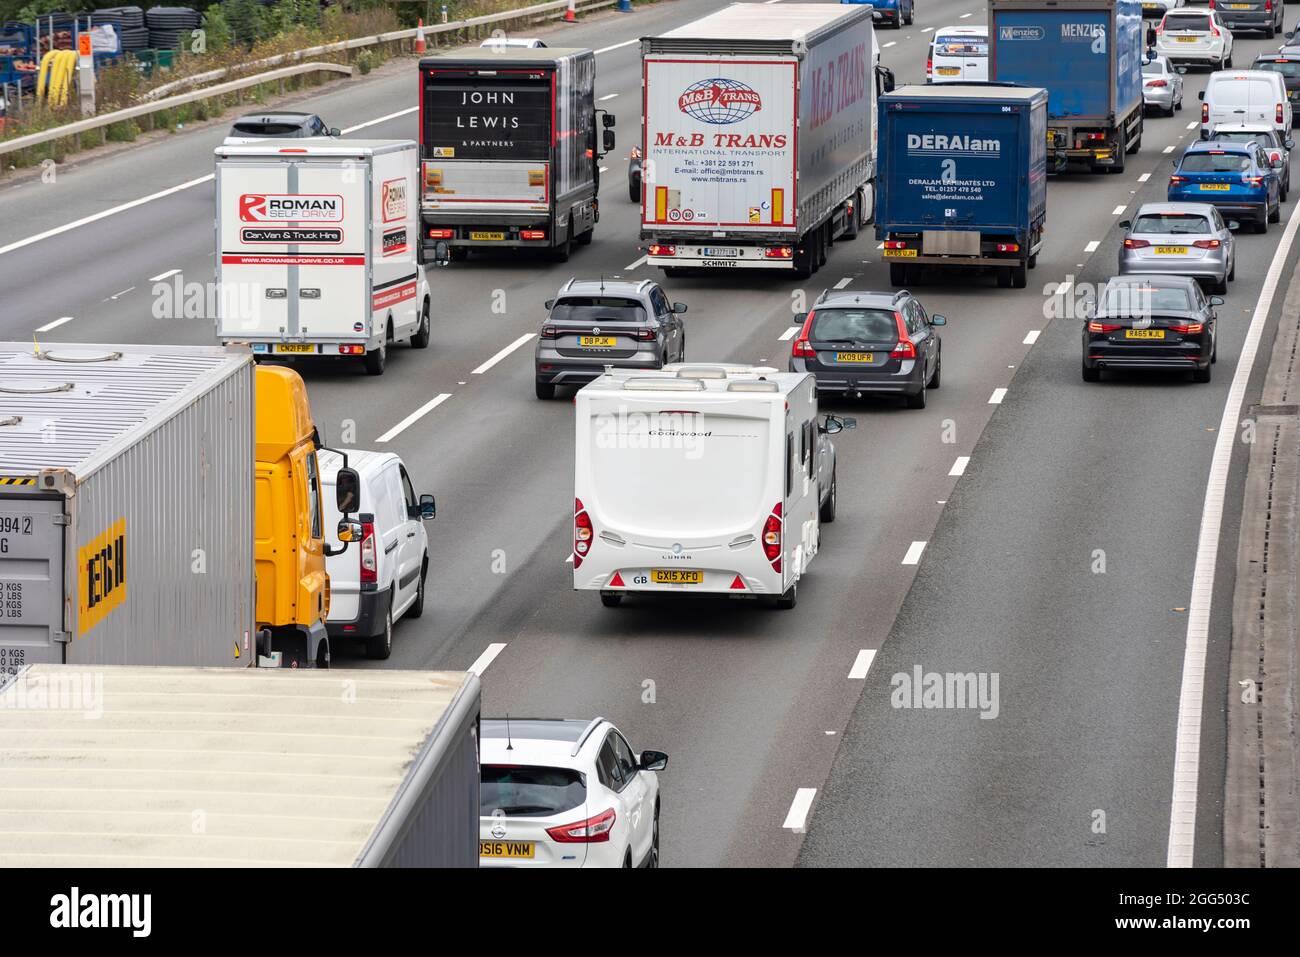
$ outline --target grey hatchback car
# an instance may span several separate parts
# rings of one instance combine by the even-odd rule
[[[824,292],[808,314],[798,317],[801,325],[792,345],[789,371],[813,373],[819,395],[835,394],[859,398],[868,393],[902,394],[910,408],[925,408],[928,389],[940,388],[942,341],[935,328],[946,324],[946,317],[928,315],[919,301],[906,290],[895,292]]]
[[[1119,274],[1154,274],[1188,276],[1207,283],[1215,293],[1227,293],[1227,282],[1235,277],[1235,244],[1231,229],[1239,225],[1235,221],[1225,222],[1218,210],[1210,204],[1157,202],[1142,205],[1132,220],[1122,220],[1118,225],[1126,232],[1119,251]]]
[[[600,376],[606,368],[658,369],[671,362],[684,362],[686,336],[681,314],[687,312],[686,304],[669,301],[661,286],[652,280],[630,281],[584,280],[569,279],[555,299],[546,301],[549,316],[539,335],[535,355],[536,396],[540,399],[552,399],[559,384],[580,386]]]

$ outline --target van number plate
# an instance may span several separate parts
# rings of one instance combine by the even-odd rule
[[[309,354],[317,352],[315,344],[288,343],[279,343],[274,347],[277,353]]]

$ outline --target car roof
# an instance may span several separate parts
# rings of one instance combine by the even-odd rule
[[[1209,151],[1248,154],[1252,152],[1253,143],[1243,143],[1227,141],[1197,140],[1189,144],[1184,155]]]
[[[604,740],[604,732],[613,727],[606,719],[599,717],[592,719],[512,718],[481,718],[480,723],[480,739],[482,750],[489,756],[495,755],[498,761],[511,760],[522,764],[524,758],[569,766],[584,748]],[[507,745],[514,745],[507,755]]]
[[[591,280],[571,279],[560,288],[559,297],[567,294],[584,295],[620,295],[635,297],[647,294],[657,284],[652,280],[609,280],[605,279]]]
[[[903,299],[911,298],[911,294],[906,290],[887,292],[867,290],[859,291],[847,291],[825,290],[815,303],[815,307],[842,306],[862,306],[890,308]]]
[[[1142,204],[1136,212],[1135,217],[1144,215],[1168,213],[1209,215],[1214,208],[1211,204],[1179,202],[1151,202]]]
[[[311,113],[294,111],[278,111],[274,112],[254,113],[235,118],[234,122],[260,122],[267,123],[303,121],[316,115]]]
[[[1132,273],[1109,278],[1105,284],[1105,288],[1117,287],[1133,285],[1141,285],[1155,287],[1192,289],[1197,285],[1197,280],[1192,277],[1162,274]]]

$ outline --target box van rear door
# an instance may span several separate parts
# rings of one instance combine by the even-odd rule
[[[28,496],[0,497],[0,676],[17,673],[23,666],[38,663],[63,663],[64,512],[62,499]]]

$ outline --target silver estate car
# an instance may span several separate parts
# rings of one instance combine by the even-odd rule
[[[535,353],[536,396],[541,399],[553,399],[557,385],[580,386],[602,375],[606,366],[640,369],[658,369],[669,363],[685,360],[685,331],[681,316],[688,308],[681,302],[670,303],[661,286],[652,280],[633,281],[569,279],[556,298],[545,303],[549,315],[540,332]]]
[[[1183,75],[1187,70],[1186,66],[1173,67],[1165,56],[1155,55],[1143,60],[1141,68],[1142,72],[1144,108],[1160,111],[1169,117],[1177,110],[1182,110],[1184,95],[1184,80]]]
[[[1225,222],[1218,210],[1210,204],[1157,202],[1142,205],[1133,219],[1120,221],[1119,226],[1126,231],[1119,253],[1119,274],[1124,275],[1134,274],[1187,276],[1209,284],[1213,292],[1226,293],[1228,281],[1235,278],[1235,251],[1232,230],[1238,228],[1237,221]]]

